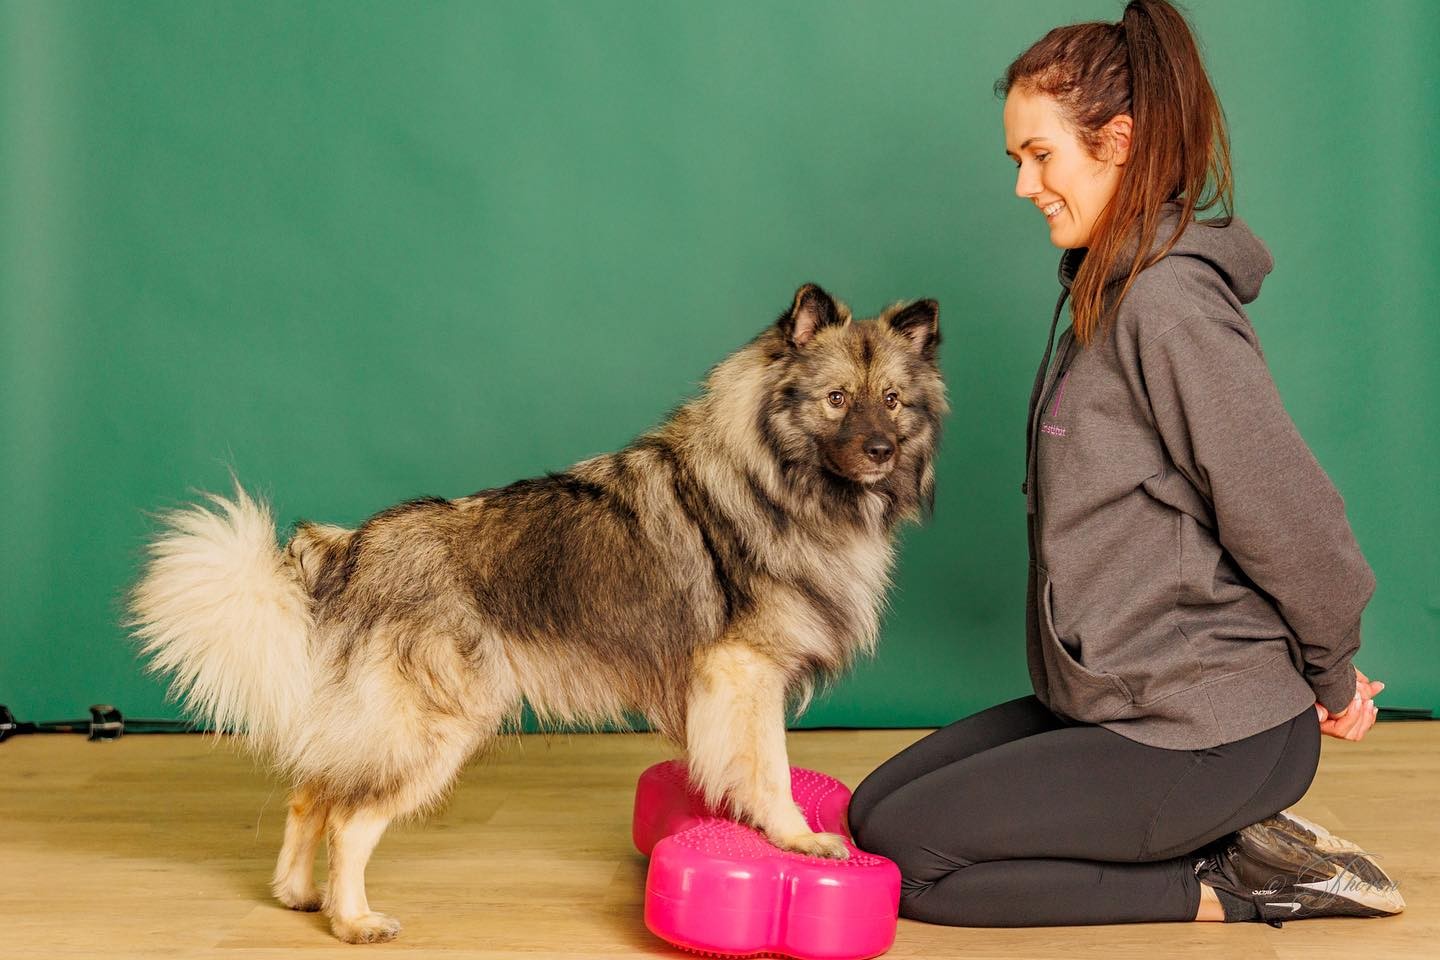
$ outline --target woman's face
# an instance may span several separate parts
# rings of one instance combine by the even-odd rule
[[[1063,249],[1088,247],[1095,222],[1116,191],[1129,150],[1132,119],[1124,114],[1111,119],[1102,130],[1103,159],[1094,158],[1063,121],[1058,103],[1053,98],[1016,87],[1011,90],[1004,105],[1006,152],[1018,165],[1016,195],[1033,203],[1047,223],[1052,244]]]

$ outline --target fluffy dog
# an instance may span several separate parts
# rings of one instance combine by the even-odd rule
[[[327,911],[336,937],[349,942],[388,941],[400,930],[397,920],[369,909],[364,868],[387,824],[443,800],[463,763],[517,715],[523,698],[545,722],[622,724],[629,709],[684,749],[692,782],[786,850],[844,858],[840,837],[812,832],[791,799],[785,738],[786,703],[808,703],[814,685],[874,648],[898,522],[919,517],[933,501],[933,458],[947,404],[938,364],[938,305],[929,299],[898,305],[860,323],[819,286],[805,285],[776,323],[709,372],[702,394],[620,452],[588,459],[565,471],[454,499],[426,498],[391,507],[351,529],[302,521],[285,548],[278,547],[269,509],[242,490],[167,515],[129,602],[130,624],[154,670],[170,673],[189,710],[218,729],[240,729],[295,787],[272,889],[287,907]],[[313,878],[314,859],[322,836],[329,844],[329,886],[323,897]],[[349,719],[362,715],[378,719],[360,732]]]

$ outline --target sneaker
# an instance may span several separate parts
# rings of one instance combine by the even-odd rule
[[[1285,818],[1273,817],[1240,830],[1225,843],[1203,855],[1194,866],[1199,881],[1253,904],[1261,920],[1278,927],[1284,920],[1331,916],[1371,917],[1398,914],[1406,907],[1395,883],[1358,847],[1327,833],[1319,834],[1306,822],[1287,814]]]
[[[1396,887],[1395,882],[1386,874],[1373,857],[1369,856],[1360,846],[1348,840],[1335,836],[1322,826],[1288,810],[1281,812],[1254,825],[1257,831],[1282,831],[1317,849],[1342,861],[1349,870],[1376,887]]]

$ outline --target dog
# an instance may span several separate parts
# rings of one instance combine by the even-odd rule
[[[817,285],[806,284],[775,323],[710,371],[700,394],[620,452],[590,458],[563,471],[454,499],[423,498],[390,507],[352,529],[301,521],[282,550],[268,506],[242,489],[164,514],[128,602],[127,624],[153,671],[169,674],[188,711],[218,730],[236,730],[294,786],[272,890],[294,910],[326,910],[335,936],[350,943],[391,940],[401,925],[368,907],[363,871],[391,819],[422,813],[443,800],[465,761],[517,718],[523,700],[544,723],[623,724],[629,710],[683,749],[692,782],[712,805],[752,824],[781,849],[845,858],[842,838],[812,831],[791,799],[785,738],[787,706],[808,704],[814,688],[875,647],[898,525],[933,509],[934,459],[948,405],[938,364],[939,310],[933,299],[897,304],[863,322]],[[329,844],[328,887],[323,895],[313,876],[321,838]],[[379,720],[359,732],[349,720],[362,715]]]

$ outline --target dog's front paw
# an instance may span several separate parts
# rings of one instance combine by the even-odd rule
[[[371,912],[350,918],[332,918],[331,925],[332,931],[337,938],[348,943],[374,943],[385,942],[395,939],[401,929],[401,924],[397,919],[378,912]]]
[[[813,833],[797,834],[772,839],[780,848],[807,855],[833,859],[844,860],[849,858],[849,851],[843,838],[833,833]]]

